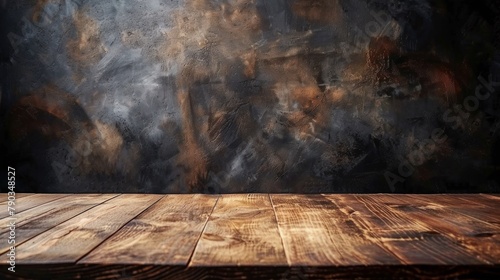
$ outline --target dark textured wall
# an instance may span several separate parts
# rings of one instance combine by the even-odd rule
[[[493,1],[464,1],[250,0],[150,0],[146,1],[94,0],[0,0],[1,88],[1,165],[16,167],[17,191],[50,192],[301,192],[499,192],[499,98],[500,67],[498,5]]]

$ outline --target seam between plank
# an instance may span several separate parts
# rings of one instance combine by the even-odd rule
[[[275,218],[276,224],[280,238],[283,250],[288,266],[292,266],[290,258],[289,260],[289,255],[287,254],[285,246],[281,227],[279,225],[276,211],[275,206],[272,199],[271,194],[268,194],[268,197],[273,209],[274,216]]]
[[[193,250],[192,251],[188,260],[186,263],[186,267],[191,267],[192,260],[194,256],[198,245],[205,230],[207,225],[210,220],[211,216],[213,213],[218,202],[218,201],[221,197],[221,195],[218,195],[213,207],[206,219],[205,223],[198,237]]]
[[[91,249],[76,260],[75,260],[74,264],[79,264],[78,262],[84,258],[92,252],[102,244],[113,236],[119,231],[133,220],[135,219],[144,212],[150,208],[154,205],[166,195],[163,195],[147,207],[141,211],[136,215],[126,222],[116,230],[110,234],[107,238],[104,239]],[[123,194],[118,195],[122,197]],[[118,197],[117,195],[116,197],[112,197],[114,198]]]
[[[117,194],[117,195],[110,197],[110,198],[103,201],[94,205],[87,209],[59,223],[58,224],[46,229],[47,230],[42,231],[36,235],[21,242],[16,244],[16,246],[20,246],[30,240],[60,225],[61,224],[66,222],[88,211],[93,208],[106,202],[120,195],[121,194]],[[2,254],[8,251],[6,250],[7,251],[0,252]],[[54,200],[55,201],[59,199]]]

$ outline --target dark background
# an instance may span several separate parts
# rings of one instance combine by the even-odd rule
[[[482,80],[500,83],[499,8],[495,1],[346,1],[266,0],[244,1],[201,0],[187,1],[165,0],[138,1],[58,0],[0,1],[0,57],[1,89],[0,112],[1,162],[5,172],[10,165],[16,169],[16,192],[145,192],[149,193],[318,192],[387,192],[410,193],[467,192],[496,192],[500,190],[499,110],[498,85],[481,91],[486,98],[475,98],[475,89],[483,85]]]

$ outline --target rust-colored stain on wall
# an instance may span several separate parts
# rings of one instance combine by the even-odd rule
[[[500,80],[499,9],[495,2],[367,0],[362,1],[244,0],[143,1],[43,0],[0,1],[2,164],[17,167],[18,191],[49,192],[155,192],[160,193],[301,192],[499,192],[499,109],[498,88]]]

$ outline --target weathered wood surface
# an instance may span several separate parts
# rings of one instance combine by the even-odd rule
[[[92,194],[84,195],[76,194],[69,196],[63,197],[27,210],[15,215],[16,235],[15,241],[17,246],[34,237],[91,208],[117,195],[109,194]],[[7,251],[10,246],[5,238],[0,241],[0,253]],[[10,217],[0,219],[0,224],[9,224]],[[0,235],[6,234],[10,229],[6,227],[0,229]]]
[[[278,223],[287,255],[289,264],[293,266],[316,265],[352,266],[361,265],[393,265],[402,263],[393,255],[382,247],[363,236],[363,232],[353,224],[348,214],[343,212],[334,204],[320,195],[271,195],[272,200],[276,213]]]
[[[26,196],[16,196],[16,203],[26,205],[16,215],[16,273],[7,271],[7,257],[0,265],[0,279],[58,279],[62,278],[103,279],[131,278],[136,279],[319,279],[354,278],[500,278],[500,216],[499,198],[493,195],[309,195],[287,194],[173,195],[94,194],[66,195],[34,194]],[[0,220],[4,225],[0,233],[7,238],[9,217],[3,216]],[[9,247],[2,243],[0,250],[4,256]]]
[[[500,225],[500,215],[498,209],[500,209],[500,205],[496,203],[486,202],[483,200],[484,196],[480,195],[475,196],[475,199],[467,198],[469,199],[462,198],[458,195],[409,195],[413,200],[426,202],[437,207],[445,207],[450,210],[456,212],[477,218],[490,223]],[[488,206],[484,203],[490,204]]]
[[[481,194],[481,196],[484,196],[488,198],[493,199],[500,200],[500,194]]]
[[[483,221],[467,215],[451,211],[445,207],[440,207],[427,203],[417,201],[406,195],[383,195],[371,197],[378,202],[387,205],[394,211],[403,213],[425,225],[432,229],[449,237],[481,258],[490,263],[494,263],[500,259],[500,238],[497,237],[500,235],[500,227]]]
[[[17,263],[22,264],[39,263],[41,262],[49,264],[54,263],[60,263],[75,262],[89,252],[119,229],[126,223],[146,209],[153,203],[162,197],[158,195],[140,195],[124,194],[97,206],[55,227],[36,236],[18,247]]]
[[[189,266],[199,266],[216,265],[220,266],[235,265],[286,265],[287,263],[274,212],[268,195],[258,194],[248,194],[244,195],[225,195],[220,197],[197,245]]]
[[[0,204],[2,205],[6,204],[6,200],[8,196],[8,193],[0,193]],[[14,195],[16,199],[19,198],[28,196],[33,195],[35,194],[33,193],[15,193],[15,195]]]
[[[460,199],[480,204],[486,206],[490,207],[495,208],[499,207],[500,203],[500,201],[498,197],[486,195],[482,195],[478,196],[473,194],[466,194],[464,195],[456,195],[454,196],[459,196]]]
[[[24,196],[16,193],[16,198],[13,206],[16,214],[45,203],[53,201],[65,197],[70,195],[68,194],[39,194]],[[4,218],[10,216],[7,210],[8,202],[6,196],[0,204],[0,209],[6,209],[0,212],[0,218]]]
[[[125,264],[130,263],[174,265],[186,265],[200,236],[208,218],[214,207],[218,197],[198,194],[194,195],[172,195],[166,196],[140,215],[129,222],[105,242],[78,263],[113,264]]]
[[[392,252],[405,264],[430,264],[449,265],[466,263],[473,264],[488,264],[464,248],[455,244],[453,240],[444,235],[438,233],[423,223],[410,217],[403,213],[393,211],[387,206],[377,202],[377,197],[370,195],[353,195],[347,196],[325,195],[325,197],[329,199],[337,205],[345,213],[352,217],[353,222],[363,232],[365,237],[383,246]]]

